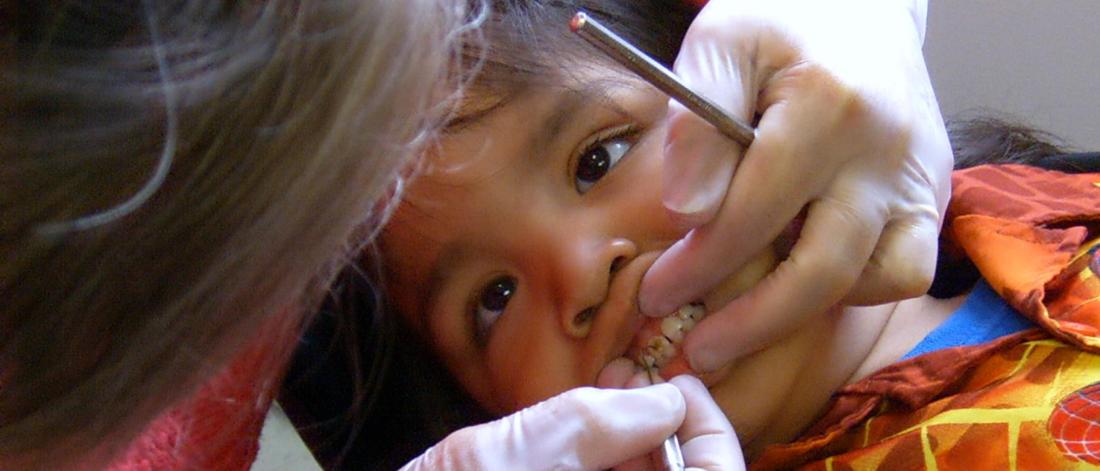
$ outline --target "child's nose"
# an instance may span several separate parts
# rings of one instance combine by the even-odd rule
[[[607,298],[611,282],[621,267],[638,255],[638,248],[630,239],[614,238],[601,243],[589,254],[580,256],[573,270],[566,270],[564,274],[575,278],[571,280],[562,280],[566,283],[574,284],[575,302],[567,304],[571,307],[562,310],[561,319],[564,331],[569,335],[576,338],[583,338],[587,336],[602,304]]]

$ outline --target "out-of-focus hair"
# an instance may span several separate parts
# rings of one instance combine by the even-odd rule
[[[1050,133],[1036,129],[1008,116],[999,116],[991,111],[979,115],[953,118],[946,123],[955,159],[955,169],[961,169],[989,163],[997,163],[1001,164],[1014,163],[1036,165],[1046,158],[1068,152],[1058,137]]]
[[[264,327],[285,347],[266,360],[265,376],[276,381],[305,315],[348,254],[387,211],[380,199],[402,171],[402,163],[422,145],[449,87],[440,86],[458,56],[448,46],[466,18],[465,6],[436,0],[368,1],[269,0],[255,2],[120,0],[88,2],[7,2],[0,14],[0,281],[0,466],[60,467],[77,463],[93,467],[114,455],[159,413],[194,390]]]

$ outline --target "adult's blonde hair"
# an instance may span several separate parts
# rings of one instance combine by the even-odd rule
[[[150,421],[216,371],[263,326],[278,325],[288,351],[305,312],[349,249],[364,221],[380,220],[379,200],[430,127],[452,54],[448,42],[465,17],[464,7],[435,0],[279,0],[247,2],[148,1],[16,2],[0,14],[6,32],[0,40],[0,231],[0,467],[23,463],[45,468],[111,458]],[[266,367],[274,379],[289,352],[280,350]]]

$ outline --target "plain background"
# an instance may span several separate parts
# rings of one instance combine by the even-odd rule
[[[924,52],[944,118],[970,115],[988,110],[1012,117],[1063,138],[1078,150],[1100,151],[1100,0],[930,0]]]

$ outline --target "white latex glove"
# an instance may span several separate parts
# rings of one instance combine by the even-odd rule
[[[694,469],[743,471],[744,464],[736,437],[724,415],[698,380],[684,377],[669,383],[633,389],[577,388],[493,422],[465,428],[453,433],[402,469],[407,470],[596,470],[612,468],[624,463],[633,463],[636,470],[639,459],[657,448],[666,437],[679,429],[686,460]]]
[[[662,197],[675,218],[694,229],[659,258],[643,279],[639,302],[644,312],[658,317],[699,298],[774,240],[804,208],[808,209],[801,236],[787,260],[752,290],[707,317],[687,337],[684,348],[692,368],[707,372],[769,344],[837,303],[874,304],[923,294],[934,272],[937,237],[950,190],[951,150],[921,53],[926,9],[925,0],[711,0],[690,27],[674,69],[689,86],[749,122],[759,113],[756,141],[745,151],[677,103],[671,102]]]
[[[710,395],[709,391],[699,379],[684,374],[671,379],[670,383],[679,388],[688,404],[683,426],[676,432],[680,441],[687,470],[706,470],[711,471],[730,470],[738,471],[746,469],[740,444],[728,419]]]
[[[682,426],[677,432],[687,470],[707,470],[711,471],[726,470],[742,471],[746,468],[741,447],[732,426],[701,381],[693,376],[681,375],[669,381],[683,393],[687,406],[686,415]],[[651,383],[645,373],[637,372],[631,361],[624,358],[616,360],[603,370],[598,383],[602,387],[627,388],[645,387]],[[645,471],[662,469],[660,457],[656,452],[649,455],[635,458],[616,467],[616,471]]]

